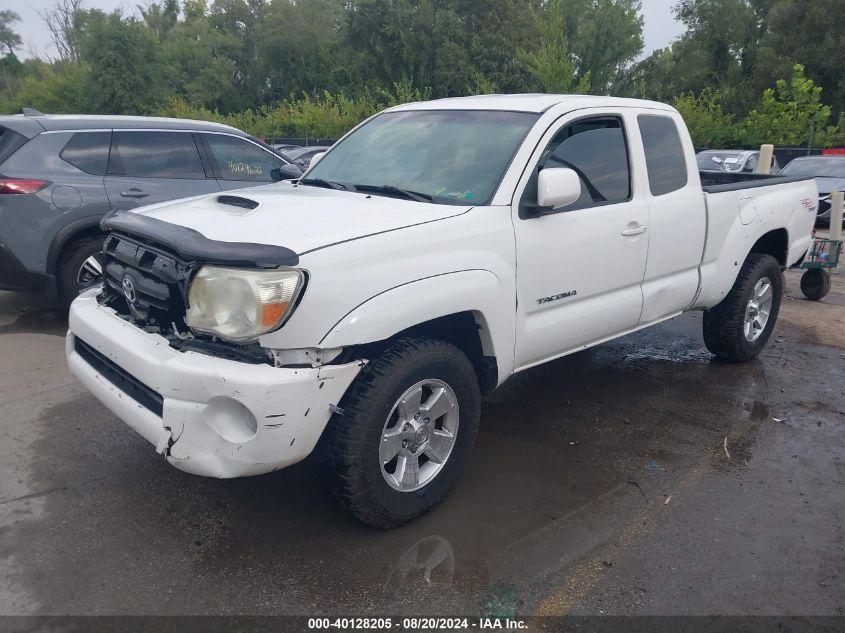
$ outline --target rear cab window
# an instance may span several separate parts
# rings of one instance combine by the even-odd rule
[[[105,175],[107,170],[111,140],[111,131],[99,131],[97,132],[78,132],[73,134],[59,154],[64,161],[85,172],[94,175]]]
[[[136,177],[186,179],[206,179],[206,174],[192,133],[149,130],[147,131],[114,131],[107,174]]]
[[[685,187],[688,181],[686,158],[677,127],[673,119],[663,115],[642,115],[637,116],[645,154],[650,191],[653,196],[663,195]]]

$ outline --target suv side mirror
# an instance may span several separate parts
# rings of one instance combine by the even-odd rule
[[[324,152],[320,152],[314,155],[311,159],[309,164],[309,168],[312,167],[318,163],[326,153],[324,150]]]
[[[581,197],[581,184],[579,176],[574,170],[567,168],[546,168],[539,171],[537,185],[537,203],[539,207],[551,207],[555,209],[573,204]]]
[[[271,178],[273,182],[278,182],[283,180],[287,180],[299,178],[303,173],[300,167],[295,164],[291,163],[289,164],[285,164],[278,168],[271,169]]]

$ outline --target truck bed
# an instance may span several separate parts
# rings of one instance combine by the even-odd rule
[[[703,191],[707,193],[716,193],[796,182],[807,180],[807,177],[774,175],[750,173],[734,173],[710,171],[699,171]]]
[[[790,267],[805,254],[811,243],[818,194],[814,179],[803,177],[789,177],[753,174],[734,174],[700,171],[707,216],[707,236],[701,264],[701,292],[697,300],[698,307],[715,306],[729,292],[739,266],[758,238],[768,234],[773,248],[781,253],[779,260],[783,267]]]

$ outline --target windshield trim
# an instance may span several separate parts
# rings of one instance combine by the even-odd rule
[[[433,113],[510,113],[527,115],[533,119],[532,123],[526,127],[525,132],[515,145],[514,150],[491,190],[489,197],[484,200],[463,200],[431,194],[432,200],[426,204],[435,204],[447,206],[465,206],[470,207],[489,206],[498,193],[506,176],[510,170],[514,160],[531,132],[542,117],[542,113],[522,110],[506,109],[450,108],[423,108],[403,109],[399,105],[396,109],[392,108],[386,109],[366,119],[356,126],[335,143],[326,153],[327,155],[345,142],[359,129],[378,118],[386,115],[422,112]],[[322,159],[315,165],[311,166],[301,177],[307,179],[311,171],[323,163]],[[376,192],[366,192],[371,194]]]

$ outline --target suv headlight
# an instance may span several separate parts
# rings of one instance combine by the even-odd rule
[[[293,269],[257,270],[211,266],[203,266],[194,276],[188,290],[189,307],[186,314],[186,323],[192,330],[215,335],[234,342],[248,341],[279,328],[291,312],[304,280],[302,271]]]

